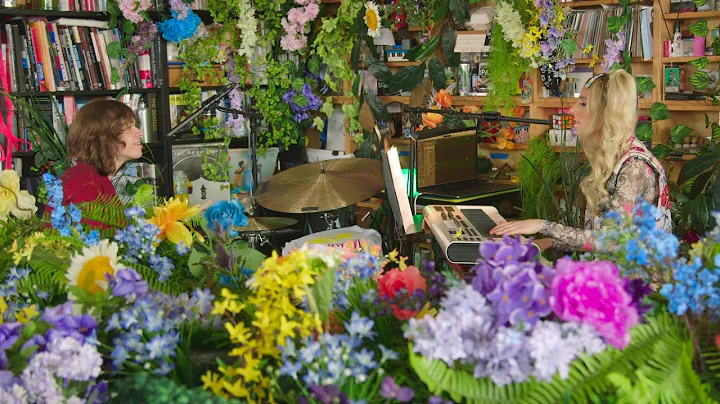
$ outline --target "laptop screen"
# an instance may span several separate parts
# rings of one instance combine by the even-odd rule
[[[477,153],[476,134],[474,130],[452,133],[427,139],[417,139],[416,153],[417,169],[417,182],[418,190],[431,186],[476,179],[477,161]]]

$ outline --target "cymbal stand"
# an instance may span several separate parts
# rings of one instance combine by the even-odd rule
[[[249,248],[256,250],[261,246],[267,244],[269,240],[268,237],[263,235],[259,232],[251,232],[247,233],[248,245]]]
[[[324,212],[323,211],[322,216],[325,221],[327,225],[326,231],[327,230],[333,230],[338,228],[337,224],[338,216],[339,218],[338,212],[337,210],[333,210],[331,211]]]

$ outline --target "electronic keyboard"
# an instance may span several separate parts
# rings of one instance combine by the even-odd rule
[[[449,262],[460,264],[475,264],[480,256],[480,246],[482,242],[493,239],[488,232],[499,223],[505,222],[504,218],[500,215],[495,207],[489,206],[444,205],[427,205],[423,212],[423,227],[429,227]]]

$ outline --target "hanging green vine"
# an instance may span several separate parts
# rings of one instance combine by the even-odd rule
[[[283,32],[283,29],[281,25],[281,19],[287,15],[285,7],[286,0],[255,0],[254,5],[259,16],[259,20],[263,21],[263,25],[265,32],[260,36],[259,45],[263,46],[267,46],[275,43],[279,33]],[[220,2],[223,0],[215,0]]]
[[[358,30],[355,26],[357,15],[364,6],[362,0],[347,0],[342,3],[335,18],[327,18],[323,20],[321,28],[314,42],[314,53],[318,55],[323,63],[328,66],[329,73],[336,79],[345,80],[351,82],[355,81],[355,74],[348,63],[355,43],[355,36],[347,34]],[[331,78],[327,80],[328,84],[334,91],[338,90],[336,81]]]
[[[258,136],[258,146],[261,151],[276,145],[289,146],[297,143],[301,136],[297,125],[293,119],[293,114],[289,105],[282,100],[282,95],[291,85],[290,79],[296,67],[293,62],[286,62],[282,64],[269,55],[265,61],[266,75],[269,79],[267,87],[254,86],[249,90],[254,102],[253,109],[261,115],[265,124]]]
[[[493,111],[499,108],[511,108],[515,105],[512,100],[513,96],[519,93],[519,80],[523,73],[529,70],[530,64],[527,59],[517,57],[511,42],[507,41],[504,37],[504,33],[500,24],[494,24],[492,31],[491,46],[491,50],[487,68],[491,85],[484,109],[489,111]],[[527,4],[523,1],[515,1],[512,6],[519,11],[521,16],[526,16]],[[528,21],[523,21],[524,25]]]

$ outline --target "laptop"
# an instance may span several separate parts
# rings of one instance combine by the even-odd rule
[[[427,196],[434,196],[452,199],[460,199],[513,191],[517,189],[517,185],[509,184],[499,184],[477,179],[477,136],[474,129],[424,138],[420,135],[416,141],[417,191]]]

